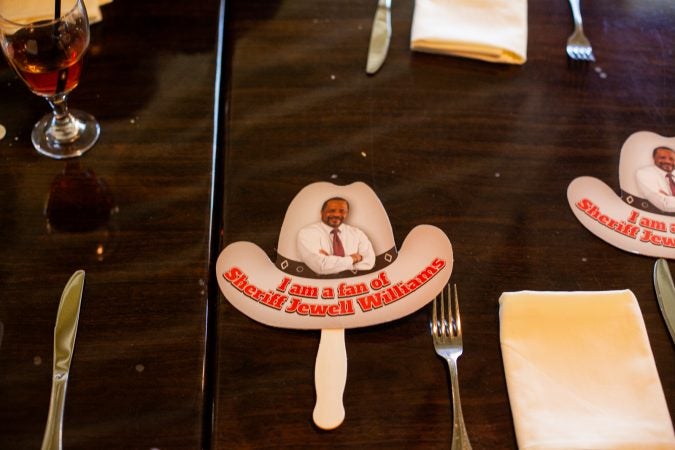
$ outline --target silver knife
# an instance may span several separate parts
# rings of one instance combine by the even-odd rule
[[[391,0],[378,0],[378,4],[372,27],[366,68],[366,72],[371,75],[377,72],[384,62],[386,58],[389,46],[391,34],[391,18],[390,14]]]
[[[54,353],[52,386],[48,418],[41,448],[43,450],[62,450],[62,430],[66,391],[77,330],[85,274],[83,270],[78,270],[71,277],[64,289],[61,297],[54,329]]]
[[[654,271],[654,284],[658,302],[660,308],[673,342],[675,343],[675,286],[667,263],[665,259],[658,259],[655,264]]]

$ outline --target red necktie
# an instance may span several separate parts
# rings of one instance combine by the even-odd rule
[[[673,195],[675,195],[675,181],[674,181],[672,173],[669,173],[665,176],[669,179],[668,180],[672,196]]]
[[[331,231],[331,234],[333,234],[333,254],[337,256],[345,256],[345,252],[341,241],[338,234],[339,230],[335,229]]]

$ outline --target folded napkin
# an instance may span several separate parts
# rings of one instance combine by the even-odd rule
[[[416,0],[414,10],[411,34],[411,50],[452,55],[500,63],[522,64],[526,61],[527,41],[527,0]]]
[[[502,294],[500,298],[500,340],[508,391],[518,444],[520,450],[545,449],[623,449],[628,450],[675,449],[675,435],[643,320],[635,297],[630,290],[594,292],[542,292],[526,291]]]
[[[19,20],[39,20],[54,13],[55,0],[0,0],[0,15],[10,20],[18,21]],[[83,0],[86,7],[90,23],[95,23],[102,20],[102,15],[99,6],[112,2],[112,0]],[[71,0],[62,2],[62,8],[74,5],[74,1]]]

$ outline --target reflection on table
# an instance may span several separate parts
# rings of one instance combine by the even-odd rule
[[[211,244],[211,210],[217,29],[219,2],[128,2],[117,0],[102,7],[103,20],[91,25],[91,41],[80,83],[70,99],[72,105],[94,114],[101,124],[102,134],[98,143],[82,157],[67,162],[48,159],[35,151],[30,140],[31,127],[49,108],[45,101],[31,94],[2,59],[0,66],[0,122],[6,134],[0,141],[0,203],[0,234],[2,238],[0,272],[0,322],[4,331],[0,333],[0,448],[39,449],[47,419],[52,373],[52,349],[57,306],[65,283],[75,270],[84,269],[87,274],[65,406],[63,445],[68,449],[173,448],[193,449],[208,445],[209,394],[206,374]]]

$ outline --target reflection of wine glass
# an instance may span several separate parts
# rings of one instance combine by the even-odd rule
[[[104,179],[98,177],[92,168],[80,167],[80,160],[67,162],[63,171],[56,176],[51,184],[44,210],[47,221],[47,231],[54,246],[68,249],[68,253],[79,252],[88,256],[95,256],[98,261],[102,261],[111,253],[116,231],[115,216],[118,211],[113,195]]]
[[[45,115],[34,127],[32,133],[32,143],[40,153],[56,159],[70,158],[79,156],[92,147],[99,137],[100,128],[94,117],[82,111],[69,110],[66,101],[68,93],[77,86],[82,68],[82,60],[89,43],[89,25],[87,13],[82,0],[56,0],[54,10],[39,12],[29,19],[6,17],[0,14],[0,37],[2,49],[8,60],[19,76],[35,94],[46,98],[52,108],[52,114]]]

